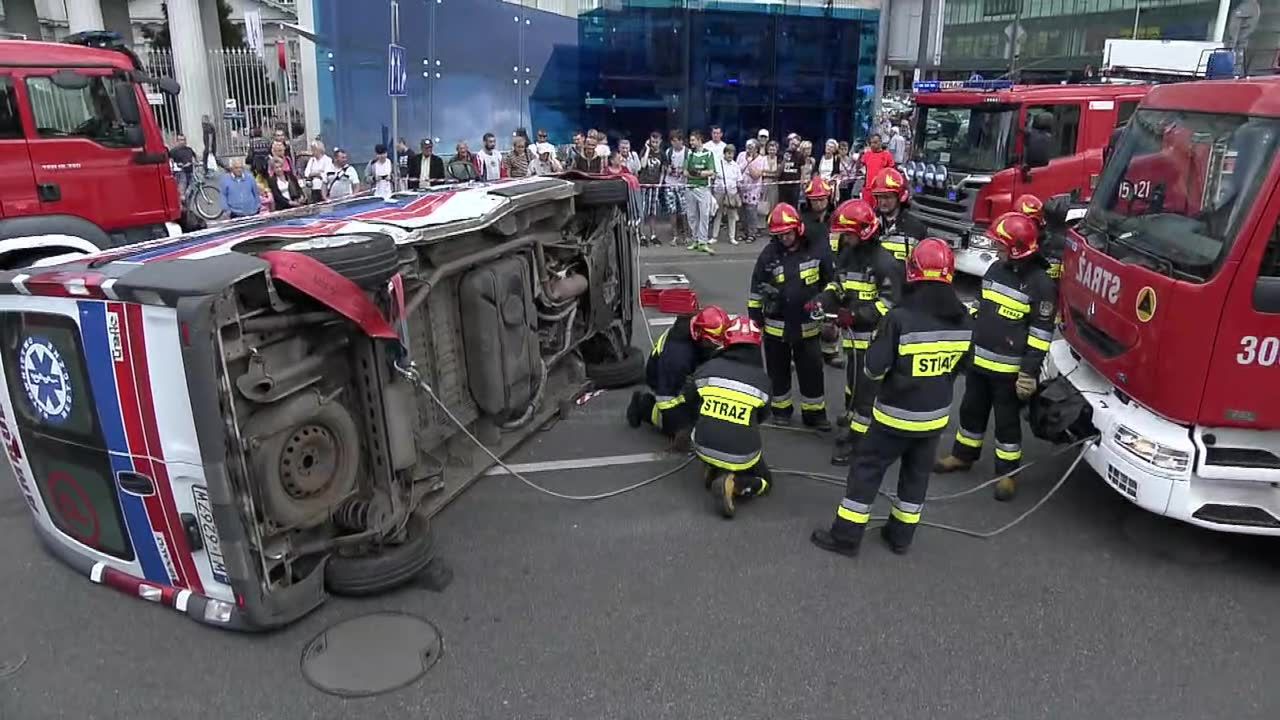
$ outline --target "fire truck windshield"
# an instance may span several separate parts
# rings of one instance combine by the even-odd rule
[[[1089,244],[1119,260],[1141,265],[1183,280],[1206,283],[1223,263],[1276,156],[1280,120],[1255,117],[1166,110],[1143,109],[1132,117],[1106,166],[1082,227]]]
[[[1016,109],[1006,105],[952,106],[933,106],[921,105],[917,107],[916,159],[939,164],[961,171],[991,173],[1008,168],[1016,117]]]

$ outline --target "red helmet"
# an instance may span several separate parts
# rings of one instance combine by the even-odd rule
[[[871,180],[871,191],[872,195],[881,194],[897,194],[900,202],[906,202],[908,198],[908,183],[904,175],[898,169],[890,167],[882,170]]]
[[[759,326],[747,316],[734,316],[726,329],[724,338],[726,347],[742,344],[761,345],[761,331]]]
[[[989,237],[1007,250],[1010,258],[1015,260],[1027,257],[1038,251],[1039,228],[1034,220],[1019,212],[1009,212],[999,217],[993,225],[986,231]]]
[[[1046,224],[1043,202],[1036,196],[1031,194],[1023,194],[1017,200],[1014,207],[1014,210],[1032,219],[1042,227]]]
[[[805,197],[810,199],[825,198],[831,197],[833,191],[830,182],[819,176],[813,177],[804,190]]]
[[[831,232],[843,234],[848,233],[856,234],[863,241],[870,240],[879,229],[879,219],[871,205],[860,199],[853,199],[841,203],[832,217],[830,225]]]
[[[701,309],[692,319],[690,323],[690,335],[694,341],[707,341],[718,346],[723,346],[725,330],[729,326],[731,318],[723,309],[715,305],[710,305]]]
[[[955,258],[951,247],[943,240],[936,238],[925,238],[917,244],[907,260],[906,269],[906,282],[930,281],[948,283],[953,281],[955,269]]]
[[[804,230],[804,225],[797,210],[791,205],[786,203],[778,203],[768,215],[768,232],[772,235],[780,235],[794,230],[803,236]]]

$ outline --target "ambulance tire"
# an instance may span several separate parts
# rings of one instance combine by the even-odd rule
[[[390,236],[382,234],[343,235],[289,243],[280,248],[300,253],[319,261],[362,288],[373,289],[381,287],[398,272],[399,260],[396,244]]]
[[[427,520],[416,514],[409,519],[404,542],[397,545],[386,545],[369,554],[355,556],[331,555],[325,569],[325,582],[327,590],[334,595],[353,597],[376,595],[399,587],[411,581],[429,565],[434,558],[433,537]]]
[[[630,188],[625,180],[611,178],[607,179],[583,180],[574,182],[577,193],[576,206],[583,207],[626,206],[629,201]]]
[[[624,388],[638,384],[645,380],[645,370],[646,356],[640,349],[633,346],[627,346],[621,357],[618,359],[589,364],[585,367],[587,376],[597,388],[608,389]]]

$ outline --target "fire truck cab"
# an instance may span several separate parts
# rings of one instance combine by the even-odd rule
[[[1153,88],[1133,116],[1102,173],[1083,221],[1069,229],[1063,226],[1065,252],[1061,291],[1062,338],[1052,344],[1042,396],[1062,397],[1061,407],[1087,417],[1100,437],[1086,452],[1086,461],[1116,490],[1144,509],[1210,529],[1240,533],[1280,535],[1280,162],[1280,77],[1175,83]]]
[[[993,219],[1011,210],[1015,198],[1027,192],[1043,198],[1071,192],[1081,207],[1089,200],[1103,165],[1103,151],[1114,129],[1128,119],[1151,86],[1137,83],[1048,86],[1013,86],[1009,81],[976,81],[953,82],[916,82],[916,125],[912,159],[903,169],[913,189],[911,212],[926,224],[930,234],[950,241],[956,250],[957,270],[980,277],[997,257],[994,246],[983,233]],[[1048,115],[1053,142],[1047,157],[1037,159],[1047,163],[1033,167],[1027,154],[1027,135],[1037,115]]]

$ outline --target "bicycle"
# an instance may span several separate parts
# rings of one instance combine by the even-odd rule
[[[182,203],[184,208],[194,213],[206,222],[215,220],[221,217],[223,211],[220,191],[217,187],[206,182],[208,175],[207,171],[196,169],[191,173],[191,178],[182,197]]]

